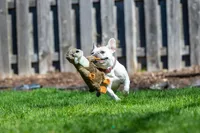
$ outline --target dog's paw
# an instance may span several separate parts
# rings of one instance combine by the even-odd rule
[[[128,96],[129,92],[130,91],[123,90],[122,92],[124,96]]]
[[[121,101],[121,99],[119,98],[115,98],[115,101]]]
[[[99,92],[97,92],[96,95],[98,97],[100,97],[101,93]]]

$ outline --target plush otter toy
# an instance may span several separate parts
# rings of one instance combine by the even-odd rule
[[[79,50],[81,49],[74,49],[76,48],[69,50],[69,51],[66,56],[67,60],[74,65],[77,70],[80,74],[83,79],[88,86],[90,92],[97,91],[96,95],[99,97],[101,93],[106,93],[107,89],[105,88],[110,84],[110,80],[105,78],[105,74],[99,70],[97,68],[93,62],[98,61],[96,60],[100,60],[99,59],[93,56],[88,56],[87,59],[84,55],[83,57],[83,51]]]

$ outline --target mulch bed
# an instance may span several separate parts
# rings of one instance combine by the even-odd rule
[[[196,66],[192,67],[186,68],[179,70],[170,71],[149,72],[138,72],[134,74],[130,75],[131,83],[130,87],[135,90],[142,89],[149,89],[153,85],[164,82],[174,86],[174,87],[178,88],[182,88],[188,86],[200,86],[200,66]],[[56,72],[52,72],[47,74],[42,75],[38,74],[30,76],[19,76],[15,75],[11,77],[4,78],[4,79],[0,78],[0,88],[3,89],[7,88],[11,88],[25,84],[30,84],[34,83],[42,85],[44,87],[50,87],[66,89],[85,89],[87,88],[84,82],[78,73],[69,73],[71,72],[64,73]]]

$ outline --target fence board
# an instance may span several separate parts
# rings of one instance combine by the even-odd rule
[[[18,73],[21,75],[27,75],[31,74],[31,65],[30,58],[29,43],[29,24],[29,11],[28,7],[29,3],[27,0],[17,0],[16,3],[17,21],[17,34],[18,56]]]
[[[117,25],[117,7],[115,6],[113,6],[113,18],[114,32],[114,36],[113,36],[116,40],[118,42],[116,42],[118,45],[119,41],[117,39],[118,38]],[[115,53],[116,55],[117,57],[117,53]]]
[[[72,46],[75,47],[76,47],[76,21],[75,10],[72,9],[71,12],[71,17],[72,27],[71,25],[72,29]]]
[[[136,53],[137,48],[137,44],[136,25],[136,15],[135,2],[132,0],[125,0],[124,3],[124,7],[125,25],[125,29],[126,45],[126,57],[127,63],[126,61],[127,71],[130,73],[134,73],[137,69],[137,51]]]
[[[12,28],[12,22],[13,24],[12,19],[12,15],[10,14],[8,14],[7,17],[8,32],[8,41],[9,51],[8,51],[10,62],[9,64],[12,64],[13,48],[13,44],[12,46],[13,40],[13,35],[12,37],[13,33]],[[11,77],[14,72],[12,68],[10,72],[11,73]],[[12,66],[8,66],[6,67],[10,67]]]
[[[96,11],[94,7],[92,10],[92,36],[93,44],[95,42],[96,44],[97,40],[97,35],[96,22]]]
[[[8,0],[8,4],[9,10],[11,8],[15,8],[15,5],[14,0]],[[31,7],[35,7],[36,5],[36,1],[38,0],[29,0],[29,6]],[[50,4],[53,6],[57,5],[56,4],[56,0],[50,0]],[[81,0],[71,0],[72,4],[79,4],[79,1]],[[92,0],[92,2],[96,2],[94,3],[99,2],[100,2],[100,0]],[[114,0],[117,1],[124,1],[122,0]],[[144,1],[142,0],[134,0],[137,1]]]
[[[38,37],[39,57],[39,73],[43,74],[49,72],[47,71],[51,71],[52,67],[52,55],[50,39],[50,5],[49,0],[43,1],[45,0],[37,0],[37,12],[38,30]]]
[[[146,0],[144,1],[145,13],[145,20],[146,36],[146,40],[147,64],[147,69],[148,71],[152,71],[159,70],[160,68],[160,47],[159,42],[162,42],[160,41],[159,40],[159,31],[158,26],[159,22],[158,17],[158,0]]]
[[[29,26],[29,38],[30,50],[30,54],[33,55],[34,53],[34,46],[33,33],[33,27],[34,29],[33,25],[32,20],[33,22],[33,14],[31,13],[29,13],[29,18],[28,18],[30,23],[29,24],[28,28]]]
[[[54,59],[52,58],[54,58],[53,55],[55,52],[54,53],[55,49],[55,45],[53,44],[55,44],[54,39],[55,41],[54,29],[55,31],[54,27],[53,18],[53,11],[50,11],[49,24],[49,32],[50,30],[49,35],[49,40],[50,38],[49,42],[51,57],[51,58],[52,63]],[[53,66],[53,64],[50,69],[52,71],[56,70],[55,69]]]
[[[66,54],[70,47],[74,47],[75,45],[75,40],[74,42],[75,36],[74,26],[75,20],[73,23],[73,18],[72,14],[74,15],[74,13],[70,13],[72,10],[71,4],[71,0],[59,0],[57,1],[58,11],[59,30],[59,34],[60,50],[60,67],[62,72],[73,71],[74,71],[74,69],[73,65],[66,60]]]
[[[154,0],[76,0],[29,0],[22,4],[18,4],[20,0],[0,0],[0,38],[1,36],[0,49],[0,61],[0,73],[7,73],[12,73],[11,64],[14,66],[12,70],[16,70],[15,66],[18,64],[21,71],[28,71],[20,66],[27,66],[30,75],[31,71],[31,63],[39,63],[39,73],[45,73],[52,70],[52,61],[59,62],[61,71],[71,72],[74,68],[65,58],[65,54],[70,47],[76,47],[75,43],[79,44],[79,29],[76,29],[76,24],[80,24],[81,40],[81,49],[89,56],[92,43],[96,41],[96,34],[97,30],[102,32],[102,41],[105,46],[109,38],[113,37],[117,40],[118,36],[117,33],[120,33],[120,39],[123,39],[120,32],[122,27],[121,26],[118,32],[116,23],[118,13],[116,9],[120,9],[119,4],[114,2],[124,1],[124,16],[125,20],[120,20],[125,22],[125,30],[126,52],[123,48],[118,48],[116,57],[120,57],[124,56],[124,51],[126,56],[126,65],[129,73],[132,73],[137,70],[137,59],[139,56],[139,62],[143,63],[144,59],[147,59],[147,70],[152,71],[161,69],[160,56],[168,56],[167,64],[169,69],[176,69],[182,67],[181,57],[190,55],[192,65],[200,64],[200,43],[200,33],[199,29],[200,25],[200,2],[197,0],[190,0],[185,3],[180,0],[168,0],[164,1]],[[187,32],[187,22],[182,24],[182,19],[187,19],[187,15],[182,8],[186,9],[185,5],[188,6],[189,14],[189,20],[190,44],[185,47],[182,46],[184,40],[183,35]],[[58,19],[59,35],[59,44],[54,44],[55,40],[57,36],[54,36],[54,31],[57,26],[53,25],[53,19]],[[74,11],[71,4],[79,4],[79,10],[76,5],[76,9],[80,14],[80,19],[74,14]],[[33,37],[38,37],[38,45],[39,53],[34,53],[33,50],[36,50],[37,46],[33,46],[35,41]],[[100,14],[96,13],[93,7],[93,2],[98,2],[97,10],[100,6]],[[58,18],[56,15],[57,13],[52,14],[50,6],[57,6],[58,12]],[[95,15],[101,15],[101,20],[100,25],[96,26],[96,19]],[[18,52],[16,54],[15,47],[15,34],[17,37]],[[54,52],[54,45],[59,45],[59,52]],[[37,20],[37,29],[33,30],[35,28],[31,22]],[[166,47],[166,43],[162,45],[162,37],[167,40],[168,45]],[[15,22],[15,11],[17,11],[17,25]],[[20,60],[27,63],[24,65],[20,63]],[[38,31],[38,34],[32,34],[33,31]],[[29,60],[20,59],[22,56]],[[37,7],[37,14],[33,13]],[[14,32],[17,26],[17,34]],[[165,32],[166,32],[168,38],[165,38]],[[13,50],[16,55],[12,55]],[[31,7],[31,11],[27,10]],[[80,20],[81,23],[75,21]],[[137,48],[136,44],[140,44]],[[5,61],[7,61],[7,65],[5,65]],[[10,70],[8,72],[4,69]],[[164,22],[166,18],[167,22]],[[164,36],[161,36],[162,32]]]
[[[112,0],[102,0],[100,1],[101,13],[101,17],[102,33],[102,44],[106,45],[108,41],[110,38],[114,38],[115,36],[115,25],[117,25],[113,22],[115,22],[114,19],[114,1]]]
[[[115,6],[113,6],[113,23],[114,27],[113,25],[114,29],[114,36],[113,36],[116,40],[116,44],[117,46],[116,47],[118,48],[120,41],[118,39],[117,26],[117,7]],[[119,53],[116,51],[114,54],[115,58],[117,58]]]
[[[175,0],[168,0],[166,1],[167,5],[167,21],[168,27],[167,25],[168,47],[168,69],[171,70],[176,69],[180,69],[182,64],[182,52],[181,54],[182,49],[180,39],[181,41],[180,24],[180,14],[179,1]]]
[[[33,23],[33,13],[29,13],[29,19],[28,17],[29,21],[29,27],[28,25],[29,29],[28,32],[29,30],[29,54],[31,57],[31,59],[33,54],[34,56],[34,37],[33,33],[34,27],[32,21]],[[35,72],[34,68],[31,68],[31,73],[35,73]],[[32,64],[32,59],[31,62]]]
[[[93,21],[92,14],[92,0],[80,0],[80,25],[81,41],[81,49],[83,50],[85,55],[90,55],[90,52],[92,48],[93,40],[93,32],[92,19]]]
[[[76,47],[76,19],[75,10],[72,9],[71,12],[71,18],[72,26],[71,24],[72,29],[72,33],[71,31],[72,34],[72,38],[71,36],[72,42],[72,46],[75,47]],[[72,68],[71,67],[70,72],[76,72],[77,71],[75,67],[70,63],[70,64]]]
[[[0,74],[1,78],[4,77],[5,73],[4,75],[4,70],[3,63],[0,63]],[[1,50],[2,52],[2,47],[1,34],[0,36],[0,54],[2,54],[2,53]],[[0,56],[0,62],[3,62],[3,56]]]
[[[200,1],[198,0],[188,0],[189,19],[190,31],[189,30],[190,34],[190,55],[191,65],[200,65]]]
[[[2,57],[1,66],[3,67],[0,67],[0,73],[2,73],[4,75],[10,75],[11,73],[10,55],[10,48],[8,44],[8,26],[9,26],[7,22],[8,14],[7,9],[7,5],[6,0],[1,0],[0,3],[0,37],[1,35],[0,44],[1,48],[0,52],[0,56],[2,56],[1,59]]]

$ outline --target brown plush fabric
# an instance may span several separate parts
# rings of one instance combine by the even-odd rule
[[[99,86],[106,86],[103,82],[105,79],[105,74],[99,70],[97,68],[95,64],[93,62],[97,59],[93,56],[88,56],[87,58],[89,61],[90,62],[89,67],[83,67],[83,66],[79,64],[75,64],[74,62],[74,58],[73,54],[75,53],[76,49],[73,49],[69,51],[66,56],[67,60],[74,65],[77,70],[80,74],[83,79],[88,86],[89,87],[89,91],[91,92],[96,91],[100,92],[100,88],[102,88]]]

